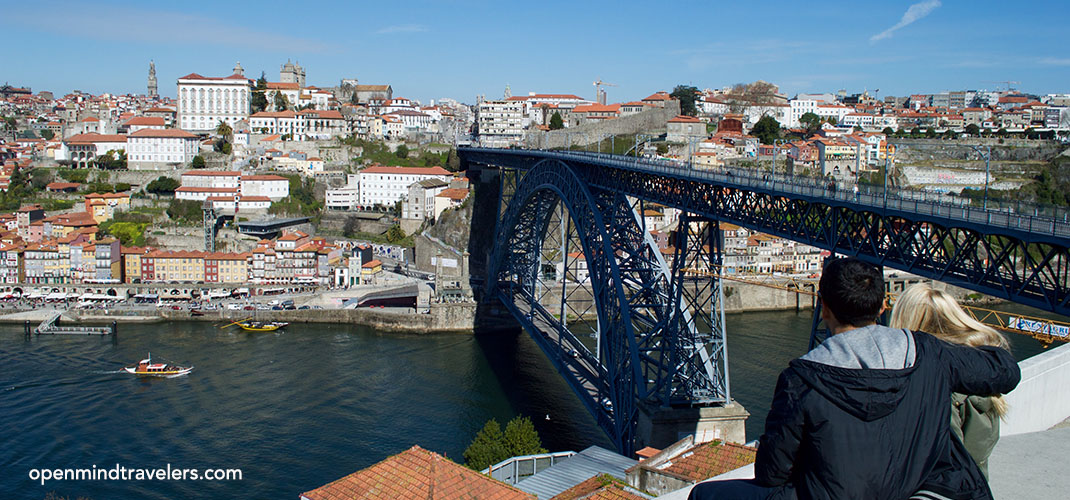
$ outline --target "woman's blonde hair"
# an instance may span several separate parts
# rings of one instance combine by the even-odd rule
[[[889,322],[890,327],[926,332],[951,343],[972,346],[996,346],[1007,349],[1009,345],[1004,335],[967,314],[952,296],[925,283],[919,283],[911,286],[895,300]],[[1002,417],[1007,412],[1007,405],[1002,396],[993,396],[992,401],[996,414]]]

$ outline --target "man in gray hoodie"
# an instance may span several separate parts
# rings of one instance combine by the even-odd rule
[[[929,498],[992,499],[983,475],[950,430],[950,392],[985,395],[1009,392],[1018,384],[1020,374],[1017,363],[1007,351],[993,347],[974,348],[949,344],[924,333],[893,329],[876,324],[884,302],[884,281],[880,269],[854,258],[829,260],[820,279],[821,314],[832,335],[815,349],[790,363],[780,376],[757,453],[754,480],[701,483],[692,490],[690,499],[748,498],[861,499],[903,500],[924,489]]]

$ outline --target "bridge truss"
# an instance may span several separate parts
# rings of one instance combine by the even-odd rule
[[[617,156],[566,152],[461,148],[461,158],[468,163],[499,167],[502,173],[501,215],[488,271],[487,292],[502,301],[522,323],[624,453],[633,449],[639,405],[712,405],[730,402],[720,283],[693,271],[717,268],[721,261],[720,220],[907,272],[1065,315],[1070,313],[1070,222],[1049,218],[1017,215],[894,196],[886,192],[854,194],[827,189],[824,183],[791,178],[699,171]],[[643,225],[642,208],[647,201],[680,210],[683,215],[674,236],[672,268],[667,266]],[[555,304],[547,305],[546,266],[551,263],[570,270],[569,249],[578,250],[586,266],[589,304],[576,308],[577,286],[570,292],[567,278]],[[569,317],[593,309],[594,326]],[[593,333],[597,343],[590,349],[581,340]]]

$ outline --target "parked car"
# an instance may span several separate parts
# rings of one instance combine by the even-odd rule
[[[242,308],[242,309],[248,311],[252,311],[256,310],[256,307],[252,305],[247,305]]]

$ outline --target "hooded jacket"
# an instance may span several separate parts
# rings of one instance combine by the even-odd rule
[[[1010,392],[1021,378],[1017,363],[1007,351],[992,347],[975,348],[950,344],[926,334],[873,325],[835,335],[802,357],[792,361],[780,376],[756,457],[755,480],[763,486],[782,487],[801,499],[906,499],[921,488],[952,498],[991,499],[986,481],[957,438],[951,436],[949,399],[951,391],[982,396]]]

